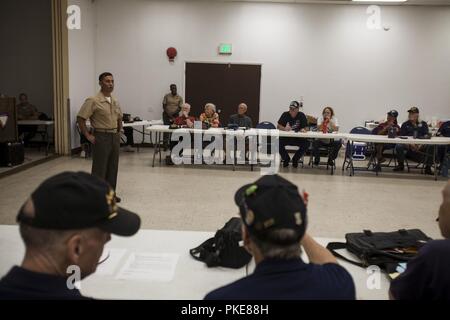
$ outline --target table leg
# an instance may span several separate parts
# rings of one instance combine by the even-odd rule
[[[350,148],[349,162],[350,168],[350,176],[354,176],[354,172],[353,155],[354,145],[354,141],[351,141]]]
[[[328,148],[328,152],[327,167],[327,171],[328,169],[329,163],[333,164],[331,166],[331,175],[334,175],[334,163],[335,162],[331,161],[331,154],[334,143],[334,139],[329,140],[331,141],[331,142]]]
[[[48,128],[50,126],[46,125],[45,127],[45,131],[46,147],[46,156],[48,156],[50,143],[49,139]]]
[[[158,132],[156,132],[156,140],[159,142],[154,145],[154,150],[152,163],[152,167],[154,167],[155,164],[156,154],[158,151],[160,154],[160,149],[159,151],[160,145],[159,141],[160,137],[160,133]]]
[[[437,145],[433,145],[433,159],[434,173],[435,181],[437,181],[437,161],[436,157],[437,151]]]
[[[344,172],[346,163],[347,163],[347,154],[348,150],[346,148],[344,155],[344,159],[342,167],[342,172]],[[346,146],[347,147],[349,148],[350,147],[350,143],[348,140]]]

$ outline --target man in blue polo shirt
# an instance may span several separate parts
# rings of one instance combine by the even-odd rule
[[[440,207],[439,214],[439,227],[444,240],[437,240],[431,241],[421,248],[417,256],[407,264],[407,268],[405,272],[393,281],[390,288],[390,296],[392,299],[405,300],[445,300],[450,301],[450,204],[450,179],[443,191],[443,201]]]
[[[104,181],[87,173],[64,172],[48,179],[39,186],[21,208],[17,217],[20,233],[25,245],[25,256],[20,266],[14,266],[0,281],[0,300],[19,299],[56,299],[73,300],[86,299],[74,285],[69,277],[74,274],[73,270],[78,269],[80,280],[95,272],[105,244],[111,239],[111,233],[123,236],[131,236],[139,230],[140,224],[140,216],[116,206],[114,190]]]
[[[355,299],[355,289],[353,281],[349,273],[342,267],[338,265],[336,260],[331,253],[306,234],[306,210],[307,194],[300,195],[297,187],[288,181],[277,175],[266,175],[254,183],[241,187],[235,195],[235,202],[239,207],[241,216],[243,221],[242,234],[245,247],[254,256],[256,267],[254,273],[233,283],[210,292],[204,299],[211,300],[248,300],[281,299],[285,300],[306,299]],[[302,245],[311,263],[305,263],[300,257]]]
[[[433,150],[432,146],[411,144],[409,145],[401,144],[397,144],[395,148],[398,164],[392,171],[399,172],[404,171],[404,164],[405,158],[408,158],[418,162],[425,162],[425,168],[424,173],[428,175],[433,175],[433,171],[431,169],[433,162]],[[408,110],[409,115],[408,120],[402,124],[400,131],[400,136],[408,136],[416,138],[426,138],[429,134],[429,129],[427,123],[419,119],[419,110],[417,107],[413,107]]]

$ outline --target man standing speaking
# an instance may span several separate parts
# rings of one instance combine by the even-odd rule
[[[114,89],[114,79],[112,74],[108,72],[104,72],[99,77],[99,83],[101,90],[96,96],[87,98],[80,110],[77,116],[77,120],[81,133],[93,144],[92,163],[92,174],[106,180],[115,191],[116,188],[119,158],[120,140],[120,134],[122,127],[122,112],[119,103],[111,94]],[[90,124],[94,131],[90,133],[86,125],[86,119],[90,119]],[[116,197],[116,202],[120,202],[120,198]]]

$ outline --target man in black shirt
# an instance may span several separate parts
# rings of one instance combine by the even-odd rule
[[[305,132],[307,125],[307,119],[304,113],[299,111],[299,103],[296,101],[292,101],[289,108],[289,111],[283,113],[278,121],[278,129],[282,131],[286,131]],[[290,158],[285,146],[298,146],[299,148],[294,155],[292,159],[292,163],[294,168],[298,168],[298,162],[304,154],[307,149],[308,145],[308,140],[300,138],[280,137],[279,142],[279,152],[283,163],[283,167],[289,167]]]
[[[412,261],[408,262],[406,271],[393,281],[390,288],[390,296],[392,299],[405,300],[445,300],[450,301],[450,204],[450,180],[443,191],[443,201],[440,207],[439,214],[439,227],[444,240],[436,240],[428,242],[419,252],[417,256]]]
[[[398,161],[398,166],[393,169],[394,171],[399,172],[404,171],[404,162],[406,157],[418,162],[425,162],[425,174],[433,175],[431,168],[433,160],[433,149],[431,146],[423,145],[417,145],[413,144],[409,145],[401,144],[397,144],[395,148]],[[411,136],[415,138],[421,138],[426,137],[429,133],[429,129],[427,123],[424,121],[419,120],[419,110],[417,107],[413,107],[408,110],[409,115],[408,120],[402,124],[400,131],[400,136]]]
[[[63,172],[44,181],[33,193],[20,209],[17,217],[20,233],[25,245],[25,256],[20,267],[15,265],[0,281],[0,300],[11,299],[86,299],[75,286],[76,282],[95,272],[105,244],[111,239],[111,233],[123,236],[131,236],[139,230],[140,224],[139,216],[116,205],[114,190],[105,182],[99,178],[83,172]]]

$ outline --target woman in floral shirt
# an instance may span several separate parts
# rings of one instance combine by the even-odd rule
[[[220,126],[219,116],[216,111],[216,107],[215,105],[211,103],[207,103],[204,108],[205,112],[201,114],[199,119],[204,123],[208,124],[210,127],[217,128]]]

